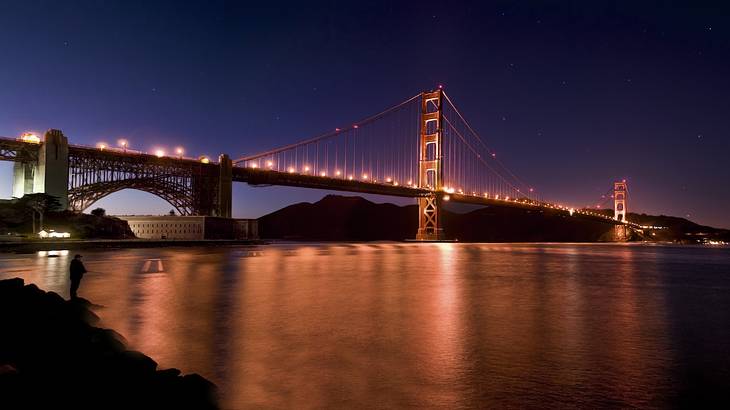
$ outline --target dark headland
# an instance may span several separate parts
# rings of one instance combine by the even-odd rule
[[[399,206],[392,204],[377,204],[360,197],[329,195],[314,203],[300,203],[289,206],[259,218],[260,237],[266,239],[316,241],[347,241],[402,240],[414,237],[417,227],[417,205]],[[524,209],[505,207],[486,207],[464,211],[453,206],[443,211],[443,224],[448,238],[468,242],[590,242],[611,241],[613,225],[593,219],[572,217],[563,212],[538,209]],[[686,243],[697,243],[708,239],[730,241],[730,231],[702,226],[682,218],[629,213],[628,219],[643,225],[663,226],[667,228],[632,234],[631,241],[663,241]],[[613,210],[602,210],[607,214]]]
[[[21,278],[0,280],[0,408],[5,409],[168,409],[217,409],[214,384],[196,374],[182,376],[177,369],[158,370],[156,361],[139,352],[127,350],[122,337],[112,330],[95,327],[98,317],[89,310],[89,302],[82,299],[67,302],[55,293],[42,291],[34,285],[25,285]]]

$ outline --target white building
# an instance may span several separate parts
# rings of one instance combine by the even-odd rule
[[[216,239],[258,239],[258,230],[257,219],[238,219],[202,216],[117,216],[121,219],[127,221],[132,231],[138,238],[147,239],[166,239],[189,240]]]

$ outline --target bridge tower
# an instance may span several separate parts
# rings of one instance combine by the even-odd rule
[[[232,159],[226,154],[221,154],[219,157],[219,168],[218,189],[216,209],[214,211],[215,216],[230,218],[232,217]]]
[[[627,222],[626,216],[627,214],[626,201],[627,203],[627,185],[626,180],[622,180],[614,183],[614,219],[623,222]]]
[[[443,174],[442,165],[442,106],[443,94],[442,89],[421,93],[420,137],[419,152],[419,177],[418,184],[420,188],[428,189],[432,192],[428,196],[418,197],[419,213],[419,225],[416,237],[417,240],[440,240],[444,238],[441,222],[441,200],[440,191],[442,187]]]
[[[45,133],[43,142],[38,146],[37,162],[28,163],[18,162],[14,164],[13,187],[13,196],[19,198],[26,194],[35,193],[45,193],[57,197],[63,210],[68,208],[69,151],[68,140],[60,130],[50,129]]]

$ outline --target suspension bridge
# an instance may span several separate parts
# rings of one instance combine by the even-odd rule
[[[626,233],[626,228],[639,226],[626,220],[627,185],[625,181],[616,182],[613,188],[614,218],[585,208],[576,209],[546,200],[500,161],[495,153],[467,121],[442,88],[421,93],[361,121],[294,144],[235,159],[223,154],[215,162],[206,157],[194,158],[168,156],[105,146],[90,147],[70,144],[60,130],[49,130],[43,137],[0,138],[0,160],[14,161],[13,196],[20,197],[27,193],[44,192],[59,198],[63,207],[80,212],[107,195],[128,188],[149,192],[166,200],[182,215],[203,215],[232,217],[232,182],[242,182],[257,186],[277,185],[416,198],[419,206],[417,240],[441,240],[445,238],[440,215],[446,201],[479,205],[517,207],[562,213],[571,216],[603,220]]]

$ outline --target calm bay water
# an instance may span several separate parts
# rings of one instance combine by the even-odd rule
[[[730,386],[730,248],[682,247],[610,244],[373,244],[276,245],[244,248],[177,248],[85,251],[85,265],[92,272],[85,277],[78,294],[97,304],[102,326],[112,328],[126,337],[131,348],[152,356],[163,367],[175,367],[207,377],[220,386],[224,408],[343,408],[612,407],[663,407],[696,404],[698,400],[719,400],[728,405]],[[68,298],[68,265],[71,255],[49,258],[41,254],[13,255],[0,255],[0,278],[19,276]]]

